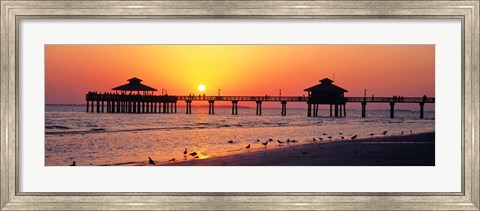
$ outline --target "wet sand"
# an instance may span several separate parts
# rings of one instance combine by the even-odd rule
[[[435,133],[423,133],[418,134],[399,136],[389,136],[355,140],[342,140],[326,142],[319,141],[306,144],[291,144],[284,147],[252,151],[245,149],[245,153],[236,154],[202,159],[196,159],[190,158],[186,161],[181,161],[165,163],[161,165],[176,166],[435,166]]]

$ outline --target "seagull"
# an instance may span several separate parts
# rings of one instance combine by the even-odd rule
[[[268,145],[269,141],[264,142],[266,143],[260,143],[266,147]]]
[[[281,144],[285,143],[279,140],[276,141],[280,144]]]
[[[323,133],[323,135],[328,135],[325,133]]]
[[[298,142],[295,140],[290,141],[293,143]]]
[[[191,153],[188,155],[195,156],[198,154],[195,152]]]
[[[410,134],[412,134],[412,130],[410,130]]]
[[[352,136],[351,139],[353,140],[357,138],[357,134],[356,134]]]
[[[317,141],[314,137],[313,140],[315,143]]]
[[[270,138],[268,141],[270,142],[274,140]]]
[[[245,148],[245,149],[249,149],[250,148],[250,144],[248,144]]]
[[[368,134],[371,136],[372,139],[375,134],[373,133]]]
[[[344,136],[341,136],[342,141],[344,138]]]
[[[69,166],[76,166],[76,162],[74,160],[73,163]]]
[[[260,140],[259,141],[258,137],[256,141],[259,142]]]
[[[188,152],[186,147],[183,153],[184,155],[184,159],[187,160],[187,154]]]
[[[168,161],[170,162],[175,162],[176,160],[177,159],[173,158]]]
[[[320,137],[319,140],[322,141],[323,141],[323,138]]]
[[[383,133],[381,134],[386,135],[388,131],[383,131]]]
[[[343,135],[342,131],[341,133],[340,131],[339,135]]]
[[[332,136],[328,136],[329,139],[332,139]]]
[[[229,141],[227,142],[229,143],[233,143],[235,141],[231,140]]]
[[[401,131],[401,135],[404,135],[404,131]]]
[[[149,164],[154,165],[155,165],[155,161],[153,160],[149,157],[148,156],[149,162]]]

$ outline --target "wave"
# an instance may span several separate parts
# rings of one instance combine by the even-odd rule
[[[45,126],[45,129],[59,129],[66,130],[71,129],[69,127],[65,126],[54,125],[52,126]]]
[[[313,118],[298,121],[294,118],[286,121],[274,119],[269,121],[263,122],[252,121],[242,122],[233,122],[230,124],[226,124],[225,121],[209,122],[201,122],[186,124],[175,125],[161,124],[153,125],[137,128],[132,127],[128,128],[112,127],[103,127],[92,124],[88,124],[87,127],[83,126],[70,128],[70,127],[59,125],[53,125],[45,126],[46,131],[44,135],[57,135],[80,134],[107,133],[135,132],[148,131],[161,131],[184,130],[214,129],[225,128],[243,128],[272,127],[296,127],[326,125],[330,124],[341,125],[357,124],[362,125],[375,122],[387,125],[409,122],[407,123],[415,123],[419,120],[414,121],[407,119],[375,119],[351,118],[347,121],[337,118],[325,118],[321,119]],[[432,121],[430,120],[422,120],[425,121]]]

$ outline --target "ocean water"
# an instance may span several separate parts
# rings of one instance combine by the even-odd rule
[[[320,117],[306,117],[306,109],[287,108],[287,116],[280,116],[280,108],[263,108],[262,116],[255,116],[255,108],[238,108],[239,115],[231,115],[231,108],[215,108],[215,115],[208,115],[208,108],[193,108],[193,113],[189,115],[185,114],[183,107],[179,107],[177,114],[131,114],[85,113],[85,106],[75,106],[47,105],[45,117],[45,166],[64,166],[69,165],[74,161],[79,165],[145,165],[149,156],[158,163],[162,163],[174,158],[178,161],[195,158],[190,156],[184,157],[183,152],[186,147],[189,152],[197,152],[200,159],[230,154],[246,152],[245,146],[251,144],[251,151],[269,148],[286,147],[286,144],[279,145],[276,140],[286,141],[287,139],[299,141],[289,145],[311,143],[313,138],[329,141],[328,136],[332,136],[332,140],[341,140],[342,135],[347,141],[352,135],[357,134],[358,138],[370,138],[372,133],[376,136],[382,136],[382,131],[388,131],[387,135],[395,135],[415,133],[430,132],[435,131],[435,112],[427,111],[424,119],[419,119],[419,111],[399,110],[395,111],[395,118],[390,119],[388,110],[367,110],[367,118],[361,118],[359,110],[347,109],[347,117],[337,118],[328,117],[330,111],[324,110],[319,111]],[[265,147],[259,143],[266,141],[270,138],[274,140]],[[233,143],[227,142],[233,139]]]

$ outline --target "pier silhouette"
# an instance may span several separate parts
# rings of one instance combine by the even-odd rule
[[[343,93],[348,91],[335,85],[332,80],[326,78],[321,80],[319,84],[304,90],[309,92],[308,96],[210,96],[200,95],[196,96],[192,95],[154,95],[155,89],[142,84],[140,79],[136,78],[128,79],[129,83],[112,89],[116,91],[115,93],[106,93],[88,92],[86,95],[86,112],[92,112],[101,113],[177,113],[177,101],[185,101],[185,114],[192,114],[192,103],[196,101],[204,101],[209,103],[209,114],[214,114],[214,105],[216,101],[231,101],[232,115],[238,115],[238,102],[256,102],[256,115],[262,116],[262,102],[279,102],[281,105],[281,116],[287,115],[287,102],[304,102],[308,104],[307,112],[307,116],[318,116],[318,111],[319,105],[330,105],[330,117],[341,117],[346,116],[346,103],[361,103],[362,109],[361,117],[366,117],[366,106],[370,103],[388,103],[390,106],[390,118],[394,118],[395,106],[398,103],[418,103],[419,107],[420,118],[424,119],[424,105],[428,103],[435,103],[435,98],[426,96],[418,97],[405,97],[401,96],[383,97],[368,97],[364,95],[363,97],[345,97]]]

